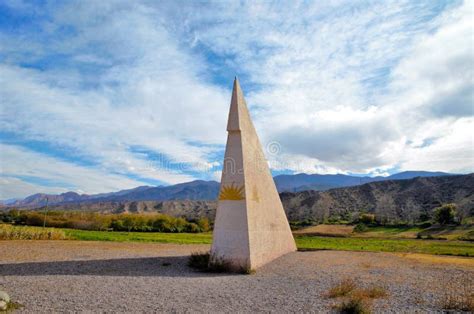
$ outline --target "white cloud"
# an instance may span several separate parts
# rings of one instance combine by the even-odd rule
[[[406,149],[401,164],[401,170],[408,170],[412,169],[425,170],[430,170],[435,169],[448,172],[460,173],[473,172],[474,162],[474,136],[472,131],[474,128],[474,118],[460,118],[444,129],[442,125],[433,125],[443,131],[443,135],[434,141],[432,145],[421,147],[415,147],[411,146]]]
[[[40,192],[54,194],[64,193],[71,190],[65,188],[55,187],[47,187],[40,185],[30,183],[14,177],[8,177],[0,176],[0,199],[21,198]]]
[[[112,174],[99,168],[95,168],[80,166],[67,162],[14,145],[0,144],[0,157],[2,161],[0,172],[2,174],[0,182],[0,197],[5,198],[24,197],[34,192],[53,192],[57,193],[69,191],[87,191],[87,193],[95,193],[115,191],[141,185],[141,182],[119,175]],[[41,183],[32,184],[25,181],[23,177],[32,177],[37,179]],[[42,184],[42,182],[47,182],[50,184]]]
[[[420,142],[429,143],[433,137],[446,146],[438,147],[440,161],[432,162],[426,157],[423,170],[473,171],[472,160],[474,149],[472,145],[465,145],[456,150],[464,161],[462,168],[456,159],[440,154],[443,149],[461,142],[468,143],[471,139],[470,132],[456,132],[455,129],[462,119],[473,115],[473,77],[474,55],[472,41],[474,34],[473,11],[469,3],[448,7],[444,13],[437,16],[438,7],[425,3],[405,2],[349,5],[337,2],[329,5],[314,3],[295,3],[293,8],[267,3],[256,5],[238,4],[223,7],[220,21],[211,20],[205,12],[189,18],[196,27],[192,36],[223,57],[234,56],[236,69],[243,68],[251,82],[258,84],[259,88],[250,92],[249,99],[257,127],[265,142],[278,141],[283,149],[280,156],[269,156],[275,169],[290,169],[296,171],[331,173],[335,172],[384,173],[390,169],[421,165],[407,162],[415,152],[423,153],[428,148],[415,148],[411,143]],[[424,132],[428,126],[432,133]]]
[[[218,179],[219,173],[207,173],[215,164],[213,159],[223,148],[230,91],[213,83],[215,77],[232,79],[234,74],[239,75],[258,131],[264,143],[276,141],[282,146],[280,154],[268,155],[273,169],[317,173],[353,172],[383,174],[394,168],[472,172],[473,86],[473,13],[467,2],[460,6],[450,5],[438,16],[439,4],[407,1],[371,3],[324,2],[258,3],[214,3],[204,6],[196,3],[152,2],[75,2],[69,1],[36,9],[21,2],[13,3],[14,8],[41,17],[33,30],[16,33],[0,32],[0,54],[5,57],[0,65],[1,128],[20,139],[41,141],[66,151],[73,157],[93,163],[92,173],[112,173],[121,179],[114,189],[142,184],[140,178],[175,183],[191,180],[199,173]],[[43,175],[40,166],[30,164],[38,177],[51,178],[50,167],[46,162]],[[85,181],[76,187],[87,192],[106,191],[93,184],[89,189]],[[25,171],[12,159],[14,165],[8,167],[9,183],[16,171]],[[171,163],[187,163],[189,172],[167,166]],[[15,181],[19,190],[32,191],[36,187]],[[62,179],[66,185],[76,185],[77,178],[69,176]],[[41,159],[56,164],[64,161],[41,154]],[[24,64],[43,64],[46,59],[47,66],[25,67]],[[90,168],[67,163],[69,167]],[[27,154],[19,149],[13,154]],[[127,176],[139,177],[130,181]]]
[[[41,70],[6,64],[0,65],[0,96],[2,100],[1,128],[23,138],[48,142],[72,152],[74,156],[92,161],[111,172],[135,175],[168,183],[175,183],[192,180],[194,177],[162,165],[161,158],[177,163],[187,163],[187,168],[202,169],[208,162],[208,155],[217,149],[199,144],[222,144],[225,139],[225,118],[227,114],[228,96],[223,89],[205,83],[200,77],[201,66],[180,50],[177,42],[152,15],[156,13],[153,8],[123,3],[116,6],[92,2],[59,6],[51,10],[53,18],[43,29],[51,43],[42,47],[33,58],[49,58],[58,53],[66,54],[72,59],[71,70],[64,67]],[[62,27],[71,27],[78,32],[61,41],[53,35]],[[83,72],[78,61],[100,65],[91,73]],[[135,152],[133,148],[144,149],[158,156],[152,157]],[[91,83],[93,88],[83,88]]]

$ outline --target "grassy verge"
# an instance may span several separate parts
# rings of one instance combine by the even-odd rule
[[[474,243],[458,241],[440,241],[426,240],[404,239],[388,239],[366,238],[346,238],[314,237],[302,236],[296,238],[296,242],[299,249],[304,250],[339,250],[385,252],[395,252],[418,253],[442,255],[474,256]]]
[[[88,231],[72,229],[63,229],[69,239],[91,241],[104,241],[127,242],[127,241],[134,242],[151,242],[166,243],[189,244],[210,244],[212,241],[212,233],[167,233],[145,232],[117,232],[95,231]]]
[[[381,226],[369,226],[366,231],[361,233],[357,233],[356,237],[387,238],[416,238],[417,233],[421,232],[424,229],[417,227],[403,227]]]
[[[444,226],[433,226],[426,228],[419,226],[366,226],[364,231],[355,231],[354,226],[348,225],[329,225],[321,224],[319,225],[307,227],[294,231],[294,234],[300,236],[346,237],[388,239],[416,239],[418,238],[444,240],[457,240],[474,241],[474,226],[470,225],[466,225],[456,226],[452,225]]]

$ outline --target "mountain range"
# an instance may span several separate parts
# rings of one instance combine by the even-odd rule
[[[474,217],[474,174],[463,175],[428,177],[419,177],[402,180],[387,180],[349,187],[336,188],[324,191],[281,192],[280,196],[283,206],[290,221],[301,221],[309,219],[320,222],[327,221],[333,219],[350,221],[362,212],[374,213],[378,219],[390,222],[412,222],[425,221],[433,216],[433,209],[443,204],[452,203],[456,204],[459,217]],[[151,200],[141,201],[119,200],[104,201],[70,202],[47,206],[54,210],[69,210],[108,213],[132,213],[157,212],[178,217],[184,217],[191,220],[206,217],[213,221],[217,205],[217,200]]]
[[[167,186],[142,186],[117,192],[105,193],[91,195],[68,192],[56,195],[51,195],[40,193],[29,196],[22,200],[18,200],[0,203],[4,207],[19,207],[32,208],[41,207],[47,205],[89,203],[136,201],[159,201],[182,200],[216,200],[219,190],[219,183],[215,181],[207,181],[197,180],[195,181]],[[419,177],[432,177],[447,176],[452,174],[440,172],[412,171],[406,171],[386,177],[362,177],[338,174],[334,175],[306,174],[284,175],[279,175],[274,177],[275,183],[279,192],[324,191],[335,188],[356,186],[367,183],[380,181],[409,179]]]

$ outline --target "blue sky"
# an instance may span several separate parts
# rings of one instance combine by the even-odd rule
[[[458,1],[267,1],[263,2],[211,1],[5,1],[0,2],[0,199],[23,197],[37,192],[59,193],[71,190],[81,193],[107,192],[144,185],[172,184],[198,179],[219,180],[226,137],[225,128],[233,77],[238,75],[273,173],[333,173],[384,175],[406,170],[427,170],[463,173],[472,172],[474,167],[473,110],[473,3]]]

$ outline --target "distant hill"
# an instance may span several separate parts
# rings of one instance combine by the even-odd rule
[[[167,186],[142,186],[135,188],[114,192],[91,195],[83,194],[81,195],[74,192],[63,193],[58,195],[36,194],[29,196],[22,200],[11,201],[7,204],[1,205],[4,207],[25,207],[34,208],[48,205],[72,203],[110,202],[125,201],[157,201],[180,200],[216,200],[219,190],[219,183],[215,181],[207,181],[197,180],[195,181]],[[281,175],[274,177],[277,188],[279,192],[296,192],[310,190],[324,191],[332,188],[354,186],[372,182],[389,180],[408,179],[416,177],[446,176],[450,174],[439,172],[408,171],[406,172],[398,173],[388,177],[359,177],[339,174],[335,175],[301,174],[289,175]]]
[[[378,182],[373,182],[357,186],[333,189],[326,191],[305,191],[293,193],[287,192],[279,193],[290,220],[301,220],[309,218],[322,221],[331,217],[348,218],[361,212],[375,213],[377,217],[391,221],[419,221],[421,216],[431,217],[433,209],[443,204],[450,203],[455,203],[461,213],[465,216],[474,216],[474,174],[462,175],[430,177],[420,177],[404,180],[386,180]]]
[[[143,201],[148,200],[152,201],[179,200],[209,200],[216,199],[219,191],[219,183],[215,181],[207,181],[198,180],[190,182],[167,186],[159,186],[155,187],[149,186],[142,186],[132,189],[124,190],[116,192],[91,195],[84,194],[80,195],[74,192],[63,193],[58,195],[36,194],[29,196],[22,200],[18,200],[5,206],[12,207],[21,207],[34,208],[41,207],[46,205],[92,203],[107,202],[130,201]]]
[[[432,177],[421,177],[405,180],[386,180],[378,182],[374,182],[352,187],[338,188],[325,191],[282,192],[280,196],[287,215],[291,221],[299,221],[307,219],[322,221],[332,218],[349,219],[361,212],[375,213],[377,217],[391,221],[419,221],[421,217],[431,217],[434,209],[442,204],[455,203],[463,216],[474,216],[474,174],[463,175]],[[189,219],[196,219],[200,217],[206,217],[214,219],[217,202],[213,200],[185,200],[139,201],[114,200],[116,201],[94,201],[75,203],[67,203],[52,205],[50,209],[91,211],[108,213],[137,212],[160,212],[178,217],[183,216]],[[195,186],[200,187],[200,183],[196,181]]]
[[[413,171],[406,171],[386,177],[379,176],[375,177],[360,177],[340,174],[332,175],[306,174],[284,175],[279,175],[274,178],[278,191],[282,192],[286,191],[291,192],[295,192],[309,190],[315,190],[322,191],[334,188],[340,187],[355,186],[367,183],[380,181],[393,180],[409,179],[417,177],[428,177],[452,175],[452,174],[441,172]]]

